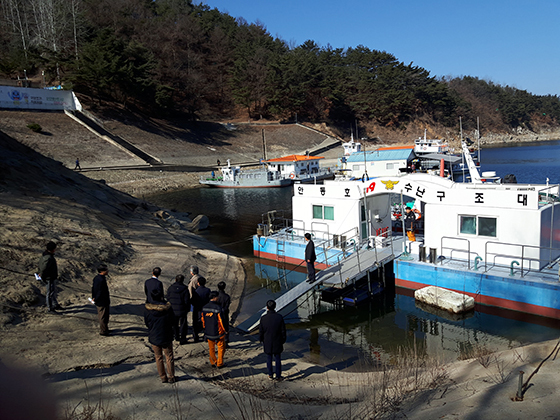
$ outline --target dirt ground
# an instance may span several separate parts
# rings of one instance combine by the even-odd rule
[[[503,418],[559,418],[556,391],[559,369],[556,342],[542,343],[446,365],[411,357],[387,367],[359,372],[342,372],[308,363],[300,358],[301,342],[288,345],[283,354],[284,382],[272,382],[267,378],[265,358],[255,335],[243,336],[233,331],[224,369],[216,370],[209,365],[207,344],[191,342],[174,347],[179,383],[160,384],[143,320],[143,284],[154,266],[160,266],[165,288],[178,273],[186,274],[189,266],[196,263],[212,289],[223,279],[232,298],[233,319],[243,301],[245,277],[242,261],[223,252],[195,234],[194,215],[165,213],[141,199],[142,193],[156,185],[166,189],[176,173],[161,171],[72,171],[75,156],[85,156],[99,166],[99,157],[124,166],[138,163],[58,113],[18,113],[0,111],[0,154],[4,162],[0,167],[0,343],[0,419],[56,418],[143,419],[323,419],[372,418],[456,419]],[[59,267],[59,302],[65,308],[54,315],[44,310],[44,286],[34,279],[38,259],[49,239],[59,243],[56,255]],[[101,261],[109,264],[109,287],[112,301],[110,325],[112,337],[99,336],[95,307],[87,302],[96,267]],[[160,138],[156,147],[143,140],[142,146],[171,160],[174,154],[192,153],[180,164],[205,163],[212,167],[215,156],[227,156],[227,148],[236,148],[242,136],[216,143],[210,143],[201,157],[195,156],[194,147],[173,140],[171,148]],[[321,143],[323,135],[313,138],[293,136],[293,142],[277,150],[284,155]],[[525,389],[523,402],[514,402],[520,369],[530,375],[551,354]],[[254,129],[252,146],[242,154],[258,156],[262,132]],[[33,134],[25,125],[37,121],[49,134]],[[135,197],[123,192],[123,185],[135,185]],[[102,183],[91,174],[101,174]],[[148,136],[147,131],[134,137]]]

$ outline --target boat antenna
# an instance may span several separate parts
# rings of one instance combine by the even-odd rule
[[[265,161],[267,160],[266,155],[266,145],[265,138],[264,129],[262,129],[262,133],[263,151],[263,161]]]
[[[479,117],[477,117],[477,140],[478,158],[478,162],[479,166],[481,165],[480,154],[480,130],[479,121]]]

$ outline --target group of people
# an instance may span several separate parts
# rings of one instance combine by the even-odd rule
[[[173,346],[174,340],[182,344],[187,344],[188,325],[187,316],[192,310],[192,337],[195,344],[201,340],[200,336],[202,332],[209,345],[209,357],[211,365],[219,369],[224,366],[224,355],[229,342],[229,313],[231,298],[225,291],[226,284],[222,281],[217,284],[218,290],[212,292],[206,285],[206,279],[200,275],[198,267],[193,265],[189,268],[191,277],[187,285],[183,274],[177,275],[173,284],[164,292],[163,283],[159,280],[162,270],[156,266],[152,271],[152,276],[143,284],[146,297],[144,313],[144,321],[148,331],[148,341],[152,345],[159,377],[163,383],[172,383],[176,381],[174,365]],[[260,338],[267,356],[267,368],[270,379],[282,380],[280,355],[286,340],[286,331],[283,317],[275,312],[276,302],[270,299],[267,303],[267,314],[261,318],[260,329]],[[97,307],[100,335],[109,336],[110,293],[107,282],[108,268],[106,264],[100,264],[97,268],[97,275],[93,278],[91,302]],[[58,277],[57,265],[54,256],[56,244],[52,241],[47,244],[46,249],[39,262],[39,278],[47,283],[46,303],[50,312],[61,308],[56,299],[56,288],[55,281]],[[275,362],[275,378],[272,364],[273,358]]]

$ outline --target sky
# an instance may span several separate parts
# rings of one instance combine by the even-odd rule
[[[504,86],[510,86],[538,95],[560,95],[560,0],[306,0],[198,0],[236,18],[241,16],[249,23],[260,22],[273,37],[281,38],[293,47],[313,39],[320,47],[346,48],[362,45],[373,50],[386,51],[407,65],[412,63],[429,71],[431,76],[442,77],[472,76]]]

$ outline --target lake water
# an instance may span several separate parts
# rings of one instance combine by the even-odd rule
[[[473,349],[482,347],[492,350],[502,350],[528,343],[557,338],[560,333],[560,322],[483,308],[466,318],[453,318],[446,314],[436,313],[428,308],[419,308],[411,295],[387,294],[380,299],[358,308],[349,307],[336,310],[329,304],[320,301],[318,294],[309,293],[283,312],[289,327],[288,348],[312,362],[340,369],[362,368],[372,361],[389,361],[397,354],[408,349],[449,361],[471,356]],[[304,280],[306,276],[304,269],[287,266],[278,268],[274,262],[253,258],[251,238],[262,219],[262,214],[270,210],[285,209],[289,213],[293,191],[290,187],[271,189],[220,189],[198,188],[147,197],[153,203],[175,210],[208,215],[212,227],[200,234],[234,255],[245,258],[248,277],[246,295],[238,321],[242,321],[264,306],[267,299],[279,297],[288,288]],[[483,149],[481,153],[482,171],[495,171],[499,177],[514,173],[519,183],[547,183],[560,183],[560,140],[519,146]]]

